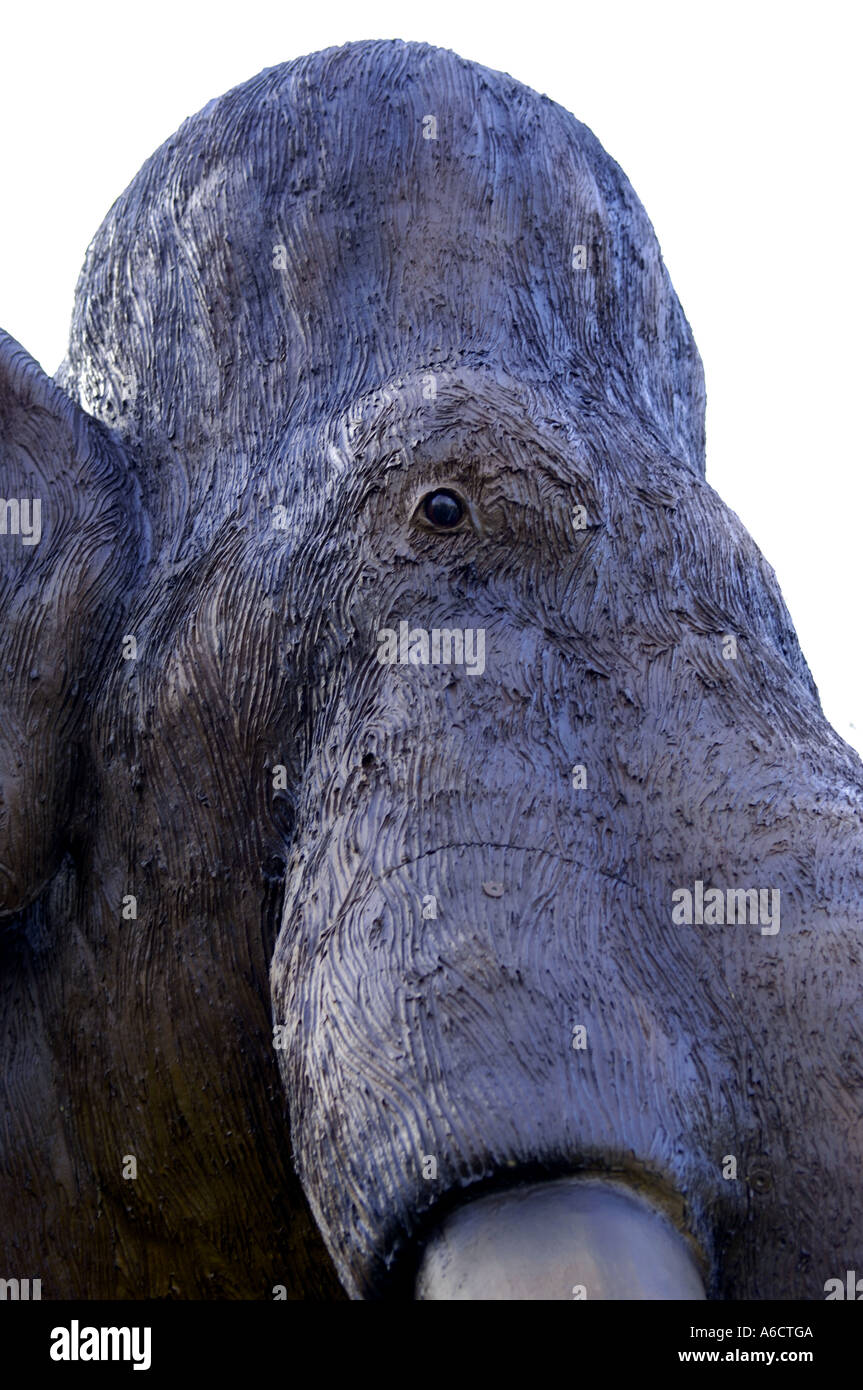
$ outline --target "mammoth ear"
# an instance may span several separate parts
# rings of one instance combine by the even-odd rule
[[[0,916],[19,911],[35,898],[55,872],[63,855],[93,694],[108,661],[119,660],[123,595],[129,591],[136,567],[140,509],[130,469],[119,442],[75,405],[13,339],[0,331]]]

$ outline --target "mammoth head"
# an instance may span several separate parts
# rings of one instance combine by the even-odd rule
[[[2,393],[6,488],[44,497],[45,537],[27,553],[3,540],[14,624],[4,635],[2,864],[9,912],[34,900],[70,851],[91,927],[113,942],[117,903],[134,892],[148,929],[128,950],[188,984],[188,1013],[136,1015],[138,1030],[197,1081],[220,1069],[282,1070],[296,1173],[344,1288],[365,1298],[420,1289],[424,1296],[630,1296],[815,1297],[861,1239],[861,764],[827,724],[771,569],[705,480],[702,366],[646,216],[621,170],[570,114],[508,78],[423,44],[361,43],[276,67],[207,106],[151,159],[112,210],[89,249],[58,389],[6,342]],[[195,1132],[220,1105],[157,1070],[163,1103]],[[110,1026],[115,1067],[133,1067],[128,1015]],[[262,1016],[269,972],[277,1047]]]

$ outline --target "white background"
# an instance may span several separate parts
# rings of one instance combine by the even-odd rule
[[[654,222],[669,270],[704,359],[708,393],[708,479],[742,519],[775,569],[828,715],[843,736],[863,751],[863,635],[858,617],[861,499],[859,400],[863,238],[860,216],[860,6],[825,0],[816,5],[759,0],[559,3],[451,0],[292,3],[154,1],[129,7],[85,1],[5,9],[0,27],[0,321],[52,374],[64,354],[74,286],[86,246],[109,207],[152,151],[205,102],[268,66],[353,38],[425,39],[512,75],[557,100],[591,128],[626,172]]]

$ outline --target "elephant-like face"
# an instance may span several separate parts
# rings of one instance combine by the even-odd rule
[[[551,397],[481,375],[441,381],[433,404],[411,383],[370,411],[321,540],[335,602],[306,650],[311,705],[283,921],[273,967],[274,1005],[292,1040],[283,1057],[301,1176],[348,1288],[366,1295],[410,1275],[411,1251],[447,1207],[480,1191],[575,1174],[612,1175],[645,1194],[692,1238],[709,1290],[720,1297],[818,1296],[841,1250],[851,1259],[859,1204],[858,931],[860,818],[851,760],[822,719],[772,575],[749,537],[704,481],[658,450],[637,452],[613,416],[583,430]],[[641,1293],[624,1280],[632,1252],[601,1227],[546,1273],[546,1234],[540,1223],[518,1291],[566,1298],[575,1283],[612,1297],[653,1296],[666,1265],[658,1230]],[[502,1256],[454,1239],[447,1258],[472,1270],[474,1292],[496,1290]],[[527,1236],[498,1211],[488,1218],[516,1268]],[[620,1287],[587,1262],[605,1256],[606,1239],[618,1249]],[[443,649],[434,663],[434,633],[458,633],[465,660]],[[728,890],[758,890],[747,911],[728,908]],[[379,445],[383,419],[398,421],[402,446]]]
[[[422,45],[359,44],[274,69],[204,109],[145,167],[92,243],[61,382],[134,463],[142,494],[137,578],[124,622],[148,659],[107,677],[90,744],[100,794],[121,827],[92,851],[102,882],[123,843],[163,906],[152,930],[166,961],[187,954],[228,1018],[233,981],[218,978],[227,959],[253,1000],[264,941],[296,1169],[344,1288],[360,1298],[418,1290],[426,1296],[684,1296],[815,1298],[860,1255],[862,766],[826,723],[771,569],[703,478],[703,386],[699,359],[645,215],[624,177],[584,126],[511,80]],[[278,939],[261,932],[260,864],[286,868]],[[205,1055],[197,986],[183,1056]]]

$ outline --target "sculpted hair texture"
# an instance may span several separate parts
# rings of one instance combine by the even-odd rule
[[[663,264],[652,229],[626,178],[588,130],[559,106],[506,77],[424,44],[350,44],[276,67],[209,104],[153,156],[114,207],[90,246],[79,284],[63,383],[88,412],[144,447],[148,480],[158,491],[157,523],[173,554],[224,515],[227,502],[272,478],[274,456],[283,458],[293,431],[317,424],[418,363],[435,368],[483,367],[631,414],[635,408],[646,431],[698,472],[704,468],[704,389],[700,360]],[[592,274],[566,274],[573,245],[589,248]],[[423,139],[423,115],[437,112],[439,139]],[[273,274],[273,246],[286,246],[287,270]]]
[[[499,1223],[524,1185],[596,1183],[599,1231],[643,1202],[710,1298],[814,1298],[860,1254],[862,764],[827,724],[772,569],[705,479],[703,368],[648,220],[627,180],[585,125],[512,79],[423,44],[368,41],[276,66],[204,107],[146,163],[93,238],[78,287],[67,358],[53,383],[12,339],[0,338],[0,491],[44,502],[39,545],[0,536],[0,867],[2,1039],[7,1119],[0,1143],[0,1218],[6,1266],[39,1272],[46,1297],[405,1298],[434,1284],[424,1253],[472,1199],[493,1197]],[[775,928],[673,918],[673,905],[696,885],[775,904]],[[482,661],[424,659],[417,632],[481,641]],[[380,661],[381,636],[405,627],[416,658]],[[501,1274],[479,1261],[474,1272],[488,1297]],[[569,1298],[568,1265],[546,1279]]]

